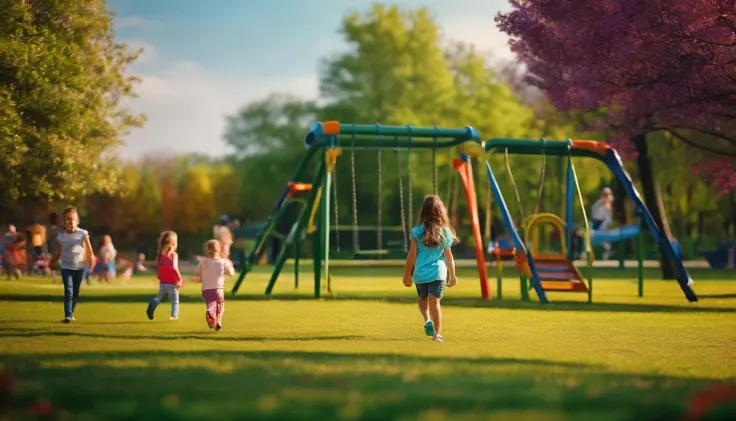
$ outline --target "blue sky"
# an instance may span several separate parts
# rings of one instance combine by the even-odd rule
[[[144,80],[136,90],[141,97],[131,102],[131,108],[149,115],[146,127],[132,131],[126,138],[126,145],[121,152],[124,157],[132,158],[161,151],[180,152],[203,152],[219,156],[227,151],[222,140],[225,117],[244,105],[273,93],[287,93],[308,99],[318,96],[318,63],[324,58],[343,51],[346,47],[337,31],[343,16],[352,11],[368,10],[373,0],[110,0],[110,8],[116,12],[115,25],[117,37],[132,46],[144,48],[144,54],[131,70]],[[480,49],[501,58],[510,58],[506,37],[495,28],[494,15],[508,8],[507,0],[405,0],[394,3],[410,7],[426,6],[434,13],[447,39],[460,40],[473,43]]]

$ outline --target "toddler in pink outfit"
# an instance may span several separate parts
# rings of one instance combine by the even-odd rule
[[[206,320],[209,328],[213,328],[218,332],[222,327],[222,318],[224,311],[224,282],[225,276],[234,276],[234,269],[230,261],[222,257],[220,243],[216,240],[210,240],[205,245],[205,256],[200,260],[194,276],[202,283],[202,296],[206,303],[207,308],[206,313]]]

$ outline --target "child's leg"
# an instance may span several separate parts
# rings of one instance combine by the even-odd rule
[[[434,324],[435,336],[441,336],[442,320],[442,315],[440,302],[443,296],[446,282],[441,280],[431,282],[428,286],[429,298],[429,311],[431,315],[431,318]]]
[[[160,303],[166,297],[167,293],[166,286],[167,284],[160,283],[159,287],[159,291],[156,297],[149,301],[146,313],[150,321],[153,319],[155,310]]]
[[[80,288],[83,278],[83,270],[74,270],[73,273],[73,284],[72,309],[72,313],[71,318],[75,317],[73,313],[76,307],[79,298],[79,294]]]
[[[209,327],[211,328],[215,326],[217,319],[217,290],[210,289],[202,291],[202,296],[205,301],[206,305],[206,320]]]
[[[216,323],[219,325],[223,324],[222,323],[222,319],[224,312],[224,290],[220,289],[217,290],[216,313]]]
[[[417,290],[418,298],[418,304],[419,310],[423,318],[425,323],[430,320],[428,298],[429,292],[427,283],[420,283],[415,285]]]
[[[172,305],[171,310],[171,318],[178,318],[179,312],[179,288],[175,285],[171,285],[171,289],[169,295],[171,298]]]
[[[65,320],[67,319],[71,320],[73,313],[73,271],[62,269],[60,274],[62,283],[64,287],[64,314]]]

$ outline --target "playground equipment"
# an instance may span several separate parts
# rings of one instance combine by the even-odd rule
[[[539,141],[514,139],[491,139],[485,143],[485,153],[492,153],[497,150],[502,150],[507,154],[517,154],[567,157],[566,197],[564,219],[549,213],[539,214],[539,203],[534,214],[527,218],[523,218],[521,225],[516,225],[509,211],[489,161],[486,159],[486,171],[496,203],[500,208],[502,219],[513,243],[513,250],[498,249],[496,254],[499,265],[503,255],[512,255],[521,275],[522,299],[528,299],[526,281],[530,281],[541,303],[548,303],[546,291],[587,292],[588,302],[592,301],[593,279],[589,276],[593,260],[592,241],[601,242],[619,240],[639,235],[639,230],[624,227],[615,234],[600,232],[592,233],[590,228],[572,157],[583,157],[596,159],[608,166],[636,207],[639,214],[662,251],[675,265],[678,283],[687,299],[691,302],[699,300],[691,287],[693,281],[671,242],[658,228],[625,169],[617,152],[609,144],[584,140],[548,141],[543,139]],[[587,285],[580,271],[573,263],[572,249],[566,246],[572,243],[573,229],[574,192],[581,204],[584,221],[584,241],[588,267]],[[562,245],[560,253],[540,253],[538,247],[539,226],[543,223],[549,223],[559,232]],[[639,251],[640,269],[639,274],[639,294],[642,295],[641,245]],[[518,190],[511,174],[511,180],[520,203]],[[502,271],[502,266],[499,273],[499,287]],[[524,232],[524,241],[520,234],[520,230]],[[540,182],[540,201],[542,183]],[[507,168],[511,172],[506,158]]]
[[[267,240],[271,236],[286,207],[295,202],[300,205],[299,215],[287,235],[265,292],[270,294],[290,253],[294,248],[295,266],[295,283],[298,284],[299,246],[304,233],[309,236],[314,264],[314,297],[320,297],[323,279],[331,292],[330,261],[331,220],[330,197],[332,191],[336,211],[338,198],[332,190],[336,163],[344,148],[350,151],[353,243],[354,259],[366,256],[379,258],[387,254],[383,239],[382,208],[380,189],[382,185],[382,154],[385,149],[393,149],[397,155],[401,222],[404,254],[408,248],[408,234],[412,224],[411,158],[408,162],[408,194],[409,212],[405,211],[402,161],[399,157],[402,150],[410,152],[415,149],[430,149],[432,153],[433,191],[437,194],[437,174],[436,153],[438,149],[458,146],[468,153],[475,148],[481,155],[482,145],[478,132],[471,127],[447,129],[436,127],[430,128],[372,125],[344,124],[335,121],[315,122],[305,136],[304,141],[307,151],[291,180],[275,205],[244,264],[239,276],[232,290],[233,295],[237,292],[246,275],[253,267]],[[355,179],[355,149],[375,150],[377,154],[377,182],[379,190],[377,208],[376,249],[361,249],[358,234],[360,230],[357,209],[358,198]],[[467,154],[463,153],[461,158],[453,162],[453,167],[461,176],[469,206],[481,289],[481,298],[490,299],[484,253],[480,232],[471,164]],[[308,166],[315,156],[320,158],[310,184],[304,179]],[[335,227],[340,226],[335,213]],[[339,229],[334,233],[339,236]]]
[[[736,258],[736,243],[728,241],[721,241],[714,250],[699,252],[706,260],[712,269],[733,269]]]

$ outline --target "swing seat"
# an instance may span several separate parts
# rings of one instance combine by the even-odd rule
[[[388,255],[389,251],[385,249],[381,250],[363,250],[355,251],[354,259],[358,260],[362,260],[379,259]]]

